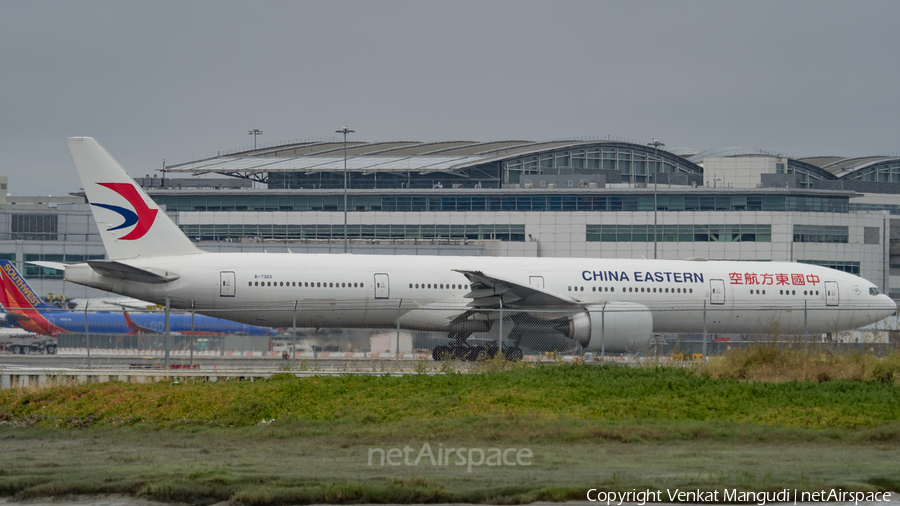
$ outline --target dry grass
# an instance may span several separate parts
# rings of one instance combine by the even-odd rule
[[[334,430],[320,436],[308,436],[295,426],[275,424],[234,429],[200,428],[162,431],[149,427],[103,428],[83,430],[19,429],[0,427],[0,497],[24,502],[45,497],[63,497],[76,494],[122,494],[175,503],[206,504],[228,501],[235,505],[300,504],[395,504],[450,503],[516,504],[584,499],[587,488],[623,491],[638,489],[775,490],[786,488],[814,491],[835,488],[846,490],[899,490],[896,469],[900,454],[896,440],[859,442],[823,437],[814,441],[794,440],[788,435],[771,441],[761,432],[751,432],[741,440],[718,441],[714,426],[701,442],[695,439],[663,442],[635,438],[619,439],[597,438],[551,443],[538,439],[510,443],[502,437],[483,439],[471,428],[461,437],[411,437],[400,430],[377,440],[356,438]],[[369,464],[369,448],[421,448],[423,442],[457,448],[528,447],[535,454],[530,466],[481,466],[469,473],[466,466],[429,464],[393,466]]]
[[[863,353],[830,353],[804,346],[788,346],[783,343],[772,342],[746,348],[733,349],[698,366],[697,373],[703,377],[714,379],[732,379],[767,382],[806,381],[824,382],[834,380],[850,380],[868,382],[872,381],[900,385],[900,352],[895,351],[884,357]]]

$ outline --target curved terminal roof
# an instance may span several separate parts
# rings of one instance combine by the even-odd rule
[[[696,148],[681,146],[669,147],[668,146],[659,148],[661,149],[678,156],[684,157],[686,158],[699,153],[704,150]]]
[[[719,147],[705,150],[687,157],[687,159],[695,163],[702,163],[703,159],[708,158],[730,157],[751,155],[764,156],[779,156],[763,150],[743,147]]]
[[[542,142],[519,140],[485,142],[461,141],[439,142],[400,141],[388,142],[348,142],[346,149],[346,170],[364,173],[417,172],[423,174],[435,172],[454,173],[479,166],[493,164],[511,159],[572,149],[580,149],[603,146],[608,148],[625,147],[636,151],[655,152],[652,146],[609,140],[565,140]],[[344,143],[328,141],[291,144],[229,154],[166,167],[166,172],[189,173],[196,175],[214,173],[262,180],[265,174],[276,172],[302,172],[307,173],[344,171]],[[700,172],[700,167],[662,147],[659,151],[660,157],[675,157],[680,165],[693,172]]]
[[[888,163],[900,163],[900,157],[869,157],[862,159],[856,159],[859,161],[851,165],[845,165],[837,167],[835,171],[833,172],[837,178],[849,178],[858,172],[862,171],[876,165]]]
[[[800,158],[798,160],[821,168],[832,163],[839,161],[844,159],[844,157],[836,156],[818,156],[814,157],[810,157]]]
[[[652,146],[618,140],[563,140],[540,142],[525,140],[481,141],[459,140],[431,142],[409,141],[369,142],[348,141],[346,145],[346,170],[364,173],[417,172],[424,174],[439,172],[454,174],[469,169],[529,156],[544,156],[569,149],[602,147],[606,149],[623,148],[650,154],[656,152]],[[299,142],[228,154],[166,167],[165,171],[198,175],[213,173],[265,181],[266,174],[274,172],[302,172],[308,174],[343,171],[345,146],[341,140]],[[835,156],[819,156],[788,160],[790,165],[816,175],[821,179],[852,178],[854,173],[884,162],[900,161],[900,156],[873,156],[850,158]],[[702,173],[700,165],[705,158],[749,156],[784,156],[780,154],[759,149],[736,146],[720,147],[703,150],[689,147],[663,147],[658,150],[658,155],[676,161],[679,166],[691,172]]]

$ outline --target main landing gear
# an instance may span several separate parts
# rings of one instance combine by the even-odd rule
[[[439,345],[432,351],[432,356],[435,361],[449,360],[451,359],[469,361],[482,361],[499,357],[499,348],[495,345],[489,345],[485,346],[477,345],[473,346],[443,345]],[[503,348],[503,355],[506,360],[511,361],[518,361],[523,359],[524,354],[521,348],[517,347]]]
[[[471,334],[466,334],[457,332],[450,335],[453,343],[449,345],[441,345],[437,346],[433,349],[432,356],[435,361],[439,361],[453,359],[467,361],[481,361],[500,357],[500,351],[495,342],[484,345],[471,345],[466,341]],[[522,349],[517,346],[505,347],[502,351],[503,357],[509,361],[518,361],[523,359],[524,355]]]

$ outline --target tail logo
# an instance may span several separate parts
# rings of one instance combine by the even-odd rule
[[[16,270],[12,264],[8,263],[4,265],[3,269],[8,278],[15,286],[32,306],[37,306],[41,304],[41,300],[37,297]]]
[[[149,208],[139,193],[131,183],[96,183],[102,186],[108,188],[120,195],[130,203],[134,210],[108,204],[91,203],[92,205],[110,210],[119,214],[124,218],[124,222],[117,226],[107,229],[108,232],[134,226],[133,231],[118,239],[123,240],[135,240],[144,236],[154,223],[158,210]]]

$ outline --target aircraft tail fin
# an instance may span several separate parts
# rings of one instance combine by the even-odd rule
[[[55,309],[41,300],[20,274],[13,264],[9,260],[3,259],[0,262],[0,302],[8,311],[35,310]]]
[[[70,137],[67,142],[89,202],[109,259],[117,260],[148,257],[182,255],[202,253],[178,227],[157,205],[106,150],[92,137]]]

